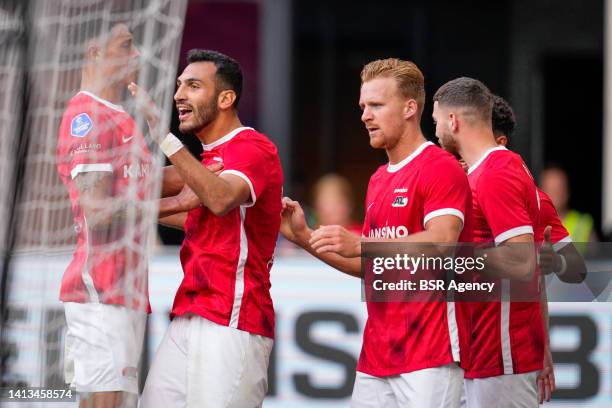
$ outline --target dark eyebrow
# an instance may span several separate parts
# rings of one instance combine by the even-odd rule
[[[203,81],[199,79],[195,78],[188,78],[182,81],[179,77],[177,80],[177,84],[183,82],[187,84],[198,83],[202,83]]]

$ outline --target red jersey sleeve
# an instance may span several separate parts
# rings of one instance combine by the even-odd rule
[[[471,204],[471,194],[468,180],[466,175],[454,158],[448,157],[444,157],[433,165],[427,166],[422,179],[423,182],[422,191],[424,202],[424,211],[423,226],[430,220],[438,216],[447,215],[454,215],[461,219],[463,224],[465,221],[466,207]]]
[[[113,172],[112,161],[113,150],[115,146],[115,140],[116,126],[113,121],[92,109],[69,114],[65,119],[62,131],[65,135],[60,140],[64,145],[62,150],[70,156],[68,166],[72,180],[80,173],[96,171]]]
[[[551,226],[551,240],[555,251],[559,251],[568,244],[572,242],[570,234],[563,225],[553,204],[549,197],[541,191],[538,191],[540,199],[540,215],[539,226],[543,232],[547,226]]]
[[[511,166],[504,168],[500,168],[483,173],[478,182],[478,202],[491,230],[496,244],[499,244],[511,238],[525,234],[534,234],[533,223],[528,206],[524,181],[521,177],[523,174]],[[533,199],[536,199],[534,185]]]
[[[251,199],[247,206],[254,206],[258,196],[262,193],[266,186],[271,169],[273,155],[276,154],[276,149],[272,143],[257,138],[241,137],[236,137],[230,143],[224,152],[223,157],[224,170],[220,174],[231,174],[239,177],[245,181],[249,187],[251,195]]]

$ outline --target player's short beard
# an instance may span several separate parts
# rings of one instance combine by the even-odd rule
[[[217,100],[218,94],[215,94],[208,102],[208,103],[197,106],[191,105],[193,118],[189,123],[179,123],[179,129],[183,134],[196,134],[207,126],[216,119],[218,112]]]
[[[442,134],[442,136],[440,139],[440,143],[443,149],[445,150],[453,155],[458,158],[460,157],[458,144],[451,134],[449,133],[447,134]]]

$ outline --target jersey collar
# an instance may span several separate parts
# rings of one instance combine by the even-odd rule
[[[426,141],[419,146],[416,150],[407,157],[401,161],[395,164],[389,163],[387,167],[387,171],[391,173],[395,173],[401,169],[415,158],[427,147],[435,144],[429,141]]]
[[[475,164],[468,168],[467,175],[471,174],[492,152],[502,150],[507,150],[506,147],[502,146],[497,146],[495,147],[490,149],[483,154],[483,155]]]
[[[253,128],[249,127],[238,127],[219,139],[209,144],[202,144],[204,151],[209,151],[222,144],[230,140],[239,133],[245,130],[254,130]]]
[[[120,105],[115,104],[107,100],[103,99],[96,95],[88,91],[79,91],[78,94],[84,94],[112,109],[121,112],[125,112],[122,106]]]

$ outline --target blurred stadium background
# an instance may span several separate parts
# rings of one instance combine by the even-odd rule
[[[443,82],[462,75],[482,79],[493,91],[511,101],[519,124],[510,146],[522,155],[537,179],[547,164],[555,163],[566,170],[571,188],[570,207],[592,215],[598,236],[609,242],[612,228],[612,0],[395,1],[387,0],[216,0],[124,1],[124,16],[140,20],[135,39],[143,51],[145,82],[163,106],[176,135],[178,121],[171,103],[175,73],[183,69],[185,52],[192,48],[213,48],[236,58],[243,67],[246,82],[239,112],[243,123],[263,131],[277,144],[285,173],[285,193],[312,206],[312,188],[320,177],[331,172],[346,176],[354,192],[354,217],[360,220],[368,177],[386,158],[383,152],[372,152],[359,117],[359,73],[364,63],[373,59],[394,56],[415,61],[424,72],[429,97]],[[62,1],[0,1],[0,219],[6,220],[0,231],[2,258],[2,360],[4,384],[24,383],[49,387],[62,381],[63,309],[57,298],[61,276],[72,252],[70,206],[63,201],[53,159],[59,121],[65,103],[79,84],[53,77],[53,72],[75,70],[65,60],[66,53],[50,46],[62,38],[48,36],[51,25],[60,33],[79,16],[63,16]],[[277,340],[271,364],[268,407],[323,407],[348,406],[365,317],[359,282],[333,271],[281,242],[272,273],[272,292],[277,314]],[[612,407],[612,304],[551,303],[551,340],[559,387],[550,406]],[[165,329],[173,296],[182,274],[178,258],[181,233],[161,227],[150,249],[150,290],[153,313],[149,322],[144,372]],[[430,103],[421,121],[426,136],[434,140]],[[196,138],[182,138],[195,155],[200,147]]]

